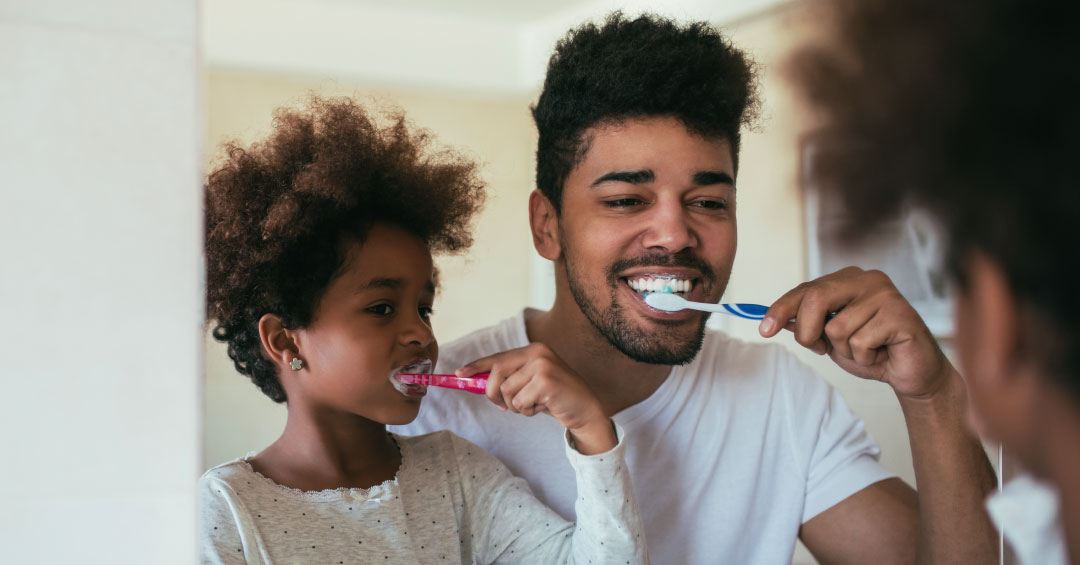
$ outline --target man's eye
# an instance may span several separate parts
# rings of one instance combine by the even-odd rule
[[[701,200],[692,203],[692,205],[703,208],[709,210],[722,210],[727,208],[727,204],[726,201],[718,200]]]
[[[635,206],[643,203],[642,200],[635,198],[620,198],[615,200],[604,201],[604,205],[611,208],[618,208]]]
[[[393,307],[388,304],[379,304],[367,308],[366,310],[374,314],[382,316],[386,316],[391,315],[394,311]]]

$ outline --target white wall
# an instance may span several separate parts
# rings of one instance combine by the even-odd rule
[[[200,333],[201,296],[198,83],[195,3],[181,0],[101,0],[6,0],[0,6],[0,168],[3,214],[0,224],[0,359],[5,403],[0,412],[0,563],[191,563],[195,561],[195,481],[200,465],[199,373],[202,365]]]

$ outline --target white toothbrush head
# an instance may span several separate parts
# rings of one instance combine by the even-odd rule
[[[650,306],[657,309],[667,311],[674,312],[683,310],[687,308],[687,301],[683,298],[674,294],[658,292],[653,292],[645,296],[645,302]]]

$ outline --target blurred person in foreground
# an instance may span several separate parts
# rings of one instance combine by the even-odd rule
[[[1080,200],[1073,164],[1080,149],[1080,116],[1074,99],[1080,86],[1080,42],[1063,4],[1010,0],[935,2],[928,0],[845,0],[831,4],[831,39],[797,53],[790,70],[812,106],[826,121],[827,154],[815,182],[842,193],[853,212],[852,235],[863,232],[905,205],[923,206],[940,218],[949,239],[948,266],[959,291],[955,311],[957,348],[970,397],[969,422],[985,438],[1002,443],[1005,454],[1016,457],[1030,474],[1016,478],[988,500],[988,509],[1023,563],[1080,563],[1080,316],[1080,295],[1074,288],[1080,237],[1075,218]]]

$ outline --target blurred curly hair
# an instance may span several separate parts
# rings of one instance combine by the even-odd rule
[[[532,111],[538,132],[536,185],[560,214],[564,180],[587,152],[586,130],[597,125],[644,117],[675,117],[693,132],[708,138],[721,138],[731,143],[734,162],[737,171],[741,127],[755,121],[759,107],[755,67],[748,57],[706,22],[697,22],[682,26],[656,15],[644,15],[628,21],[619,11],[609,15],[601,28],[590,22],[570,31],[557,45],[549,63],[542,92]]]
[[[429,152],[430,136],[426,131],[412,131],[401,113],[382,126],[362,107],[348,98],[322,99],[312,95],[307,109],[277,109],[272,134],[247,148],[235,142],[224,145],[224,160],[208,177],[205,185],[207,280],[208,284],[207,319],[214,321],[213,338],[228,344],[228,354],[238,371],[247,376],[274,402],[287,400],[274,364],[263,355],[257,323],[265,313],[277,314],[288,329],[308,325],[318,301],[344,261],[344,241],[362,241],[374,222],[389,222],[423,239],[434,253],[463,251],[471,244],[469,221],[482,205],[486,193],[474,163],[450,152]]]
[[[940,218],[950,239],[948,265],[962,289],[965,284],[965,258],[973,251],[983,252],[1003,268],[1013,293],[1038,322],[1027,325],[1030,347],[1039,349],[1049,371],[1062,376],[1080,394],[1080,318],[1080,294],[1073,290],[1080,238],[1076,217],[1080,210],[1080,192],[1073,167],[1080,150],[1080,113],[1076,109],[1076,94],[1080,89],[1080,42],[1066,3],[1028,3],[1020,0],[839,0],[830,4],[832,39],[797,52],[789,64],[790,72],[813,106],[826,117],[828,145],[816,183],[841,193],[852,211],[851,234],[856,235],[908,203],[924,207]]]

